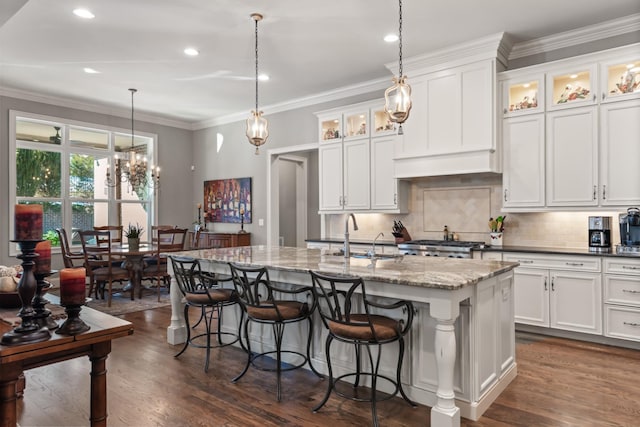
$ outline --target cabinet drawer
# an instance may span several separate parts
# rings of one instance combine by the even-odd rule
[[[604,292],[605,303],[632,305],[636,306],[640,308],[640,277],[604,274],[605,283]]]
[[[609,337],[636,341],[640,341],[640,309],[636,308],[612,306],[605,305],[605,336]]]
[[[482,252],[482,260],[489,260],[502,261],[504,255],[500,252]]]
[[[604,261],[604,272],[607,273],[628,274],[640,276],[640,259],[631,259],[623,257],[606,257]]]
[[[523,253],[503,253],[503,261],[519,262],[522,267],[536,268],[557,269],[575,271],[601,272],[601,263],[599,257],[561,256],[552,256]]]

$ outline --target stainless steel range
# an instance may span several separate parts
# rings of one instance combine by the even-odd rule
[[[471,258],[473,249],[479,249],[485,242],[433,240],[414,240],[398,244],[399,253],[406,255],[416,255],[442,257],[463,258]]]

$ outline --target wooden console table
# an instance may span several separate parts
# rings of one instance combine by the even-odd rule
[[[219,248],[243,246],[251,246],[251,233],[230,233],[208,232],[200,232],[199,248]],[[195,232],[191,231],[189,233],[189,242],[193,241]]]
[[[12,346],[0,346],[0,427],[15,427],[17,420],[16,398],[17,400],[16,386],[23,371],[87,355],[91,363],[91,393],[90,426],[107,426],[107,403],[106,360],[111,350],[111,341],[116,338],[127,336],[133,334],[133,327],[131,323],[84,306],[80,314],[83,321],[92,328],[89,331],[75,336],[61,336],[52,331],[52,338],[48,341]],[[9,331],[13,328],[4,322],[0,322],[0,335]],[[47,299],[57,302],[57,297],[48,294]],[[67,390],[75,394],[78,390]],[[28,399],[28,389],[24,395]]]

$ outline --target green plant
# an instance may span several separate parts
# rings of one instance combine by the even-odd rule
[[[506,215],[504,216],[499,216],[495,219],[491,218],[490,219],[488,224],[491,231],[492,232],[503,232],[504,230],[504,222],[506,219]]]
[[[55,231],[51,230],[50,230],[43,234],[43,240],[48,240],[52,243],[51,244],[53,247],[60,246],[60,240],[58,235]]]
[[[124,229],[124,233],[127,238],[140,238],[143,232],[144,232],[144,228],[140,226],[137,222],[135,226],[131,225],[130,223],[125,231]]]

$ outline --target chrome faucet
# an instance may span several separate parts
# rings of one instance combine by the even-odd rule
[[[380,232],[374,239],[373,241],[371,250],[368,254],[371,258],[375,257],[376,253],[375,252],[375,245],[378,238],[384,236],[383,232]]]
[[[351,217],[353,221],[353,227],[354,231],[357,231],[358,229],[355,216],[353,213],[346,215],[345,222],[344,245],[344,257],[349,259],[350,255],[349,232],[349,218]]]

